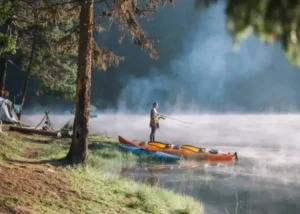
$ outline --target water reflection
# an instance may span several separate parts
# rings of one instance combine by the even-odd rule
[[[188,161],[183,160],[178,163],[180,164],[169,165],[159,164],[155,165],[151,164],[143,164],[145,165],[139,164],[134,166],[130,166],[124,167],[120,170],[120,174],[131,178],[137,181],[143,182],[157,187],[160,186],[160,177],[162,176],[165,181],[166,177],[170,176],[174,179],[168,181],[171,182],[176,183],[180,181],[197,180],[197,176],[201,175],[201,171],[197,171],[197,169],[226,166],[233,165],[236,163],[235,162],[219,163],[214,162],[210,162]],[[218,176],[218,178],[227,177],[222,174],[216,174],[215,172],[214,176]],[[209,176],[204,176],[205,179],[209,178]],[[189,169],[191,171],[186,171]]]
[[[297,184],[291,185],[286,185],[276,182],[271,182],[265,179],[258,179],[255,177],[246,177],[239,174],[240,168],[246,166],[245,163],[229,163],[187,162],[182,162],[177,165],[139,165],[122,168],[120,173],[124,176],[129,177],[137,181],[147,183],[153,186],[174,190],[175,192],[184,193],[192,196],[201,201],[205,204],[206,213],[212,214],[227,213],[251,214],[268,213],[280,214],[283,213],[293,214],[300,213],[300,208],[299,204],[300,198],[299,187]]]

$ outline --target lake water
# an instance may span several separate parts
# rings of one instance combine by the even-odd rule
[[[161,187],[190,195],[204,203],[207,214],[232,213],[248,214],[264,213],[280,214],[278,213],[296,214],[300,213],[300,115],[289,114],[285,115],[227,115],[173,115],[172,117],[189,123],[184,123],[168,118],[161,122],[161,128],[156,135],[156,140],[175,143],[188,144],[238,153],[239,160],[236,164],[210,167],[202,167],[194,169],[178,169],[155,171],[138,170],[125,172],[124,175],[137,180],[154,180]],[[117,115],[100,115],[90,122],[92,133],[104,133],[110,136],[116,136],[120,135],[126,138],[133,139],[148,140],[150,132],[148,116],[130,115],[117,114]],[[68,117],[52,116],[52,120],[56,123],[56,128],[61,127],[66,121]],[[24,121],[36,125],[43,116],[24,116]]]

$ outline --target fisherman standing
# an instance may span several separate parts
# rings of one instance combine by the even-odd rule
[[[158,104],[159,103],[155,102],[154,101],[153,106],[151,110],[150,117],[150,126],[151,128],[150,141],[155,141],[155,137],[156,129],[160,128],[159,127],[159,120],[161,119],[165,119],[162,115],[158,114],[157,110],[158,106]]]

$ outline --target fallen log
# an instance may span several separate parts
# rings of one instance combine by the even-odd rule
[[[14,131],[29,134],[36,134],[46,136],[58,137],[67,138],[71,138],[71,134],[70,136],[69,132],[63,132],[57,131],[59,132],[50,131],[39,129],[30,128],[24,127],[14,126],[10,126],[9,129],[10,131]]]

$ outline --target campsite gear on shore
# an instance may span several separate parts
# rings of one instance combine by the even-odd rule
[[[123,145],[119,145],[122,150],[126,151],[131,152],[137,155],[145,155],[151,157],[168,161],[176,161],[180,160],[180,157],[173,155],[161,152],[156,151],[152,151],[145,149],[137,147]]]
[[[162,148],[152,144],[155,144],[151,142],[136,141],[134,140],[129,140],[119,136],[119,142],[122,144],[129,146],[133,146],[142,148],[147,149],[153,151],[158,151],[178,156],[189,158],[194,158],[198,160],[219,161],[231,161],[238,160],[237,153],[222,153],[218,152],[217,154],[214,154],[206,150],[200,149],[198,151],[192,150],[189,148],[196,148],[193,146],[185,146],[181,147],[180,145],[172,145],[168,147]]]
[[[12,104],[8,99],[5,99],[0,97],[0,121],[1,119],[3,123],[19,123],[19,121]]]
[[[48,110],[49,111],[45,111],[45,115],[41,121],[35,128],[36,129],[42,124],[45,119],[45,123],[46,125],[42,127],[43,130],[50,131],[56,131],[53,129],[54,123],[51,123],[49,116],[50,111]]]
[[[7,133],[2,130],[2,121],[0,119],[0,136],[2,134],[3,135],[7,135]]]
[[[39,124],[35,127],[16,126],[10,126],[9,129],[10,131],[14,131],[22,133],[31,134],[36,134],[45,136],[49,136],[63,138],[71,138],[72,136],[72,134],[68,131],[60,130],[62,131],[55,131],[53,127],[54,125],[55,124],[50,121],[49,113],[50,112],[49,110],[45,112],[45,115]],[[44,120],[46,125],[39,128],[39,127],[43,122]]]
[[[18,117],[19,118],[21,117],[22,109],[21,98],[22,100],[21,96],[22,98],[22,91],[18,93],[15,93],[13,96],[14,99],[13,102],[13,107],[16,113],[16,114]],[[19,100],[19,104],[15,104],[18,102],[16,100]]]
[[[2,89],[1,94],[2,94],[4,99],[9,99],[9,91],[3,90]]]
[[[71,138],[71,135],[67,132],[53,131],[38,129],[33,128],[35,127],[28,127],[14,126],[10,126],[9,129],[10,131],[14,131],[27,134],[36,134],[46,136],[56,137],[63,138]]]

